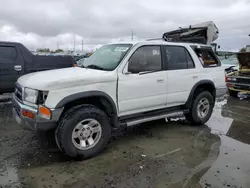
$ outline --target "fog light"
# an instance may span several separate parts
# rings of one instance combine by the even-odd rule
[[[47,119],[51,119],[51,113],[50,109],[47,108],[43,106],[39,106],[39,113],[38,111],[39,116],[44,118]]]

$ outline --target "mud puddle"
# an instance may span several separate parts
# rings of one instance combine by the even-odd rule
[[[183,120],[176,120],[166,123],[161,121],[153,122],[134,127],[116,135],[103,153],[97,157],[83,161],[74,161],[59,152],[50,152],[46,149],[42,149],[38,141],[37,137],[34,133],[20,129],[13,121],[9,112],[11,109],[11,104],[4,105],[0,110],[0,184],[3,187],[73,187],[77,188],[84,187],[108,187],[151,187],[168,187],[172,188],[185,187],[191,188],[210,187],[220,188],[223,187],[250,187],[249,180],[250,170],[250,141],[249,136],[250,132],[249,113],[250,108],[247,102],[233,99],[221,98],[217,103],[212,117],[206,126],[199,127],[191,126]]]

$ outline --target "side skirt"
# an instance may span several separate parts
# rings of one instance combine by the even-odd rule
[[[152,121],[167,118],[180,117],[185,116],[183,115],[189,112],[189,110],[188,109],[184,109],[183,106],[179,106],[177,107],[173,107],[159,110],[155,110],[153,111],[140,113],[131,115],[123,116],[119,118],[119,122],[120,126],[132,126],[138,124]]]

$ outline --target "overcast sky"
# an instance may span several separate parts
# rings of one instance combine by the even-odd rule
[[[123,1],[117,0],[23,0],[6,0],[1,2],[0,11],[0,40],[9,41],[20,41],[31,49],[45,47],[54,49],[58,47],[65,49],[72,49],[75,35],[77,49],[81,49],[81,41],[84,40],[84,49],[89,49],[94,48],[99,45],[119,40],[130,40],[132,29],[135,33],[136,38],[141,39],[155,37],[161,37],[163,32],[183,26],[211,20],[215,22],[221,32],[217,41],[224,50],[236,50],[250,43],[250,37],[247,36],[250,34],[250,0],[152,0],[127,0]]]

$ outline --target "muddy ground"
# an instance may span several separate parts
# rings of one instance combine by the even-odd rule
[[[222,97],[217,100],[213,115],[207,124],[199,127],[193,126],[180,119],[173,120],[170,122],[153,122],[134,127],[122,132],[117,133],[112,139],[106,150],[100,156],[84,161],[74,161],[52,148],[43,148],[40,143],[42,139],[38,137],[32,132],[22,130],[12,119],[11,108],[11,103],[5,102],[0,104],[0,187],[32,187],[41,188],[62,187],[85,188],[99,187],[112,188],[148,188],[161,188],[165,187],[174,188],[184,187],[189,188],[221,188],[225,187],[250,188],[250,106],[249,102],[231,98]]]

